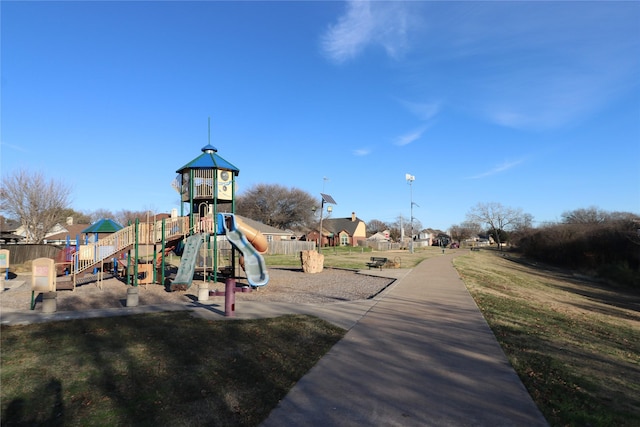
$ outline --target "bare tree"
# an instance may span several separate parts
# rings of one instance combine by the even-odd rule
[[[96,222],[102,219],[109,219],[116,220],[117,222],[116,216],[113,212],[107,209],[101,208],[100,208],[88,213],[88,215],[92,223]],[[120,224],[123,225],[127,225],[125,224]]]
[[[465,221],[460,224],[456,224],[451,226],[449,231],[451,236],[454,241],[461,243],[465,240],[479,234],[481,230],[481,226],[478,224],[473,222]]]
[[[499,248],[501,249],[501,234],[510,230],[522,223],[522,219],[524,218],[524,214],[521,209],[517,209],[506,207],[496,202],[479,203],[467,213],[467,221],[485,225],[489,227],[489,232],[495,237]]]
[[[368,236],[375,234],[379,232],[382,232],[391,228],[389,225],[380,220],[375,219],[371,219],[366,225],[367,231]]]
[[[300,189],[287,187],[275,184],[257,184],[238,196],[236,206],[236,213],[281,229],[301,229],[315,225],[314,212],[320,207],[320,200]]]
[[[31,172],[25,169],[20,169],[2,178],[2,187],[0,191],[0,210],[10,216],[20,221],[26,233],[26,242],[31,243],[40,243],[44,241],[46,235],[53,226],[65,220],[65,211],[68,207],[71,189],[66,183],[52,179],[48,181],[41,172]]]
[[[403,215],[399,215],[394,223],[390,225],[391,227],[390,233],[393,240],[399,240],[402,235],[402,230],[404,230],[404,234],[405,238],[411,238],[419,233],[423,228],[422,223],[417,219],[414,216],[413,223],[412,223],[409,218],[404,217]]]
[[[65,208],[62,213],[65,219],[71,217],[73,221],[73,223],[78,224],[87,224],[91,223],[91,219],[89,215],[85,213],[77,211],[71,208]]]
[[[582,208],[571,211],[564,212],[562,215],[563,222],[569,224],[600,224],[606,222],[609,216],[609,213],[594,206],[587,208]]]
[[[153,212],[149,210],[135,211],[125,210],[124,209],[117,212],[115,218],[112,218],[121,225],[126,226],[130,223],[134,224],[137,218],[139,222],[145,222],[153,220]]]

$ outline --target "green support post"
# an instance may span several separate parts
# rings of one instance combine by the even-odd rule
[[[134,282],[133,286],[138,286],[138,265],[139,251],[138,244],[139,238],[138,240],[139,226],[139,220],[140,219],[136,218],[135,225],[135,232],[134,237],[135,235],[134,250]]]
[[[162,235],[162,239],[161,272],[161,284],[164,285],[165,281],[165,264],[166,252],[165,231],[165,218],[163,218],[162,221],[162,226],[161,231]]]

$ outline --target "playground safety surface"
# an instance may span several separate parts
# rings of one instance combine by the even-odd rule
[[[139,307],[126,307],[127,289],[132,287],[117,278],[111,278],[100,281],[94,280],[75,287],[75,291],[67,290],[58,290],[56,299],[57,311],[51,314],[42,314],[42,294],[37,294],[34,310],[30,310],[32,294],[29,275],[20,275],[15,279],[3,282],[5,291],[0,294],[0,306],[2,310],[2,324],[12,324],[11,318],[21,319],[21,323],[73,318],[92,315],[91,311],[100,310],[118,310],[125,314],[131,311],[153,310],[149,306],[176,305],[191,309],[194,304],[201,307],[205,304],[211,308],[221,307],[224,311],[224,296],[211,296],[208,301],[198,302],[198,291],[200,286],[206,284],[211,291],[225,291],[225,284],[195,280],[190,288],[185,291],[169,292],[166,286],[155,284],[139,285]],[[236,292],[236,302],[239,307],[245,302],[262,302],[288,304],[324,304],[349,301],[365,300],[374,296],[383,290],[393,282],[395,276],[402,274],[402,270],[391,270],[381,278],[376,272],[360,274],[354,271],[328,268],[317,274],[306,274],[295,268],[273,268],[269,269],[271,279],[268,285],[252,290],[243,279],[237,279],[236,285],[252,292]]]

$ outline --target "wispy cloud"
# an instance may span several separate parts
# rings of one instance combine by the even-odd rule
[[[437,94],[453,109],[463,110],[500,126],[530,130],[546,130],[569,126],[588,119],[612,103],[638,90],[637,77],[640,72],[640,46],[637,35],[639,7],[637,2],[603,2],[475,2],[462,4],[458,2],[411,2],[411,14],[421,16],[425,24],[411,29],[406,40],[412,47],[411,64],[406,64],[406,79],[414,85],[414,93]],[[438,78],[430,81],[426,76]]]
[[[409,111],[423,121],[427,121],[433,119],[440,111],[441,107],[440,102],[421,102],[423,103],[400,100],[400,103]]]
[[[363,148],[359,149],[353,150],[353,155],[358,156],[365,156],[370,154],[372,152],[368,149],[366,148]]]
[[[346,13],[339,18],[336,24],[330,25],[322,37],[322,50],[332,62],[343,63],[356,57],[369,46],[381,46],[390,57],[396,58],[401,56],[407,48],[407,35],[410,19],[402,2],[373,2],[361,0],[352,0],[347,3]]]
[[[513,168],[524,162],[524,160],[520,159],[515,161],[507,161],[499,165],[488,171],[479,174],[474,176],[469,177],[466,179],[479,179],[484,178],[504,172]]]
[[[412,143],[421,138],[428,126],[424,126],[420,128],[400,136],[395,139],[394,144],[398,146],[404,146]]]
[[[4,141],[0,141],[0,146],[4,148],[4,147],[9,148],[15,151],[18,151],[24,153],[30,152],[28,150],[23,147],[12,144],[10,144]]]

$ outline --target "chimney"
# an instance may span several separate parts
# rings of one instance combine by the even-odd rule
[[[66,224],[69,225],[73,225],[73,217],[71,216],[66,218]]]
[[[352,212],[351,221],[354,222],[356,221],[356,216],[355,212]]]

